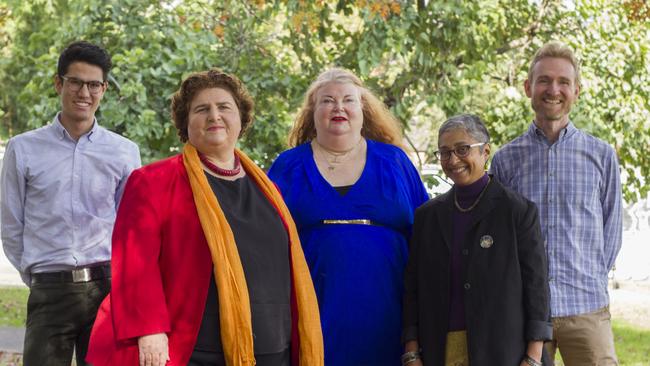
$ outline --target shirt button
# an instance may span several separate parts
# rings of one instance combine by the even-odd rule
[[[468,255],[468,251],[469,253],[468,249],[463,249],[462,252],[463,255]]]
[[[464,285],[464,289],[469,290],[471,286],[470,285],[469,283],[465,283]]]

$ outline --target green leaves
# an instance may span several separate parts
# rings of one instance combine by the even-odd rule
[[[437,147],[437,127],[449,116],[460,113],[476,113],[486,120],[495,146],[500,146],[522,133],[534,117],[522,87],[530,59],[539,46],[554,38],[572,45],[582,60],[583,90],[571,117],[575,124],[614,145],[625,173],[625,198],[631,201],[648,194],[650,175],[650,38],[647,5],[638,0],[531,1],[527,0],[427,1],[356,0],[335,2],[290,0],[276,1],[194,0],[163,2],[151,0],[45,1],[4,0],[0,5],[0,82],[0,126],[5,134],[12,135],[47,123],[60,107],[52,79],[60,51],[67,43],[80,38],[105,45],[114,58],[114,80],[104,98],[99,115],[101,123],[139,143],[145,163],[176,153],[180,145],[169,113],[170,97],[189,73],[216,67],[240,76],[256,101],[255,123],[240,144],[257,162],[266,167],[286,145],[286,136],[309,84],[326,67],[339,66],[353,70],[401,119],[410,145],[419,152],[419,164],[435,163],[431,154]]]

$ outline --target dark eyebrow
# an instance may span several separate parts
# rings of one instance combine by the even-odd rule
[[[71,80],[78,81],[86,83],[96,82],[100,83],[104,83],[104,81],[102,80],[87,80],[87,81],[77,77],[73,76],[64,76],[67,78]]]
[[[471,143],[464,141],[460,141],[456,143],[452,146],[457,146],[455,147],[461,146],[470,145]]]
[[[227,101],[223,102],[215,103],[216,106],[222,106],[226,105],[229,106],[233,105],[233,103],[229,101]],[[192,110],[196,110],[197,108],[209,106],[211,104],[207,102],[206,103],[202,103],[197,105],[192,108]]]
[[[200,104],[199,104],[193,107],[192,110],[194,111],[201,107],[204,107],[208,105],[208,103],[202,103]]]
[[[455,148],[456,147],[464,146],[472,144],[464,141],[461,141],[456,143],[452,146]],[[439,149],[445,148],[447,149],[451,149],[444,145],[443,146],[439,146]]]

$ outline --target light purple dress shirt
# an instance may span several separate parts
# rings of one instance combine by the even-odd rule
[[[111,238],[117,207],[129,174],[141,165],[139,150],[135,143],[103,128],[95,121],[92,129],[75,141],[61,125],[58,114],[51,124],[16,136],[9,140],[4,156],[0,178],[0,216],[3,248],[9,260],[19,271],[24,282],[29,286],[31,273],[67,270],[111,260]]]

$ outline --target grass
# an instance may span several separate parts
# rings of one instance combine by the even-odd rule
[[[619,360],[620,366],[645,366],[650,365],[650,330],[636,327],[633,325],[620,320],[613,320],[612,323],[615,340],[615,346]],[[19,327],[24,326],[26,314],[26,306],[29,289],[21,287],[12,287],[0,286],[0,326],[10,326]],[[13,364],[11,361],[7,362],[0,351],[0,365],[9,365]],[[555,365],[559,366],[563,365],[558,351]]]
[[[8,287],[2,286],[0,289],[0,326],[8,326],[19,327],[24,326],[25,322],[27,307],[26,305],[29,292],[28,288],[20,287]]]
[[[650,365],[650,330],[638,328],[631,324],[617,320],[613,320],[613,328],[615,339],[615,345],[617,353],[619,356],[619,361],[622,366],[645,366]]]

